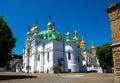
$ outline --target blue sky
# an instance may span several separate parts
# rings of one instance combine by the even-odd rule
[[[73,38],[73,34],[75,30],[75,27],[77,27],[78,35],[81,41],[82,34],[85,38],[87,45],[88,50],[91,46],[91,42],[94,41],[96,47],[97,46],[101,45],[107,42],[112,42],[111,39],[111,32],[110,25],[107,13],[106,12],[107,7],[108,9],[108,5],[114,1],[120,1],[118,0],[0,0],[0,15],[2,15],[12,30],[13,34],[17,39],[16,46],[13,50],[16,54],[22,54],[22,49],[23,49],[25,44],[26,34],[28,30],[28,26],[32,27],[36,18],[38,21],[39,31],[41,31],[47,29],[48,17],[49,16],[51,16],[53,21],[55,22],[55,29],[65,36],[67,29],[66,27],[69,26],[69,30],[71,34],[71,38]]]

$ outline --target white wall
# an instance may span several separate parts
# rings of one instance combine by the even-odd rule
[[[78,54],[79,54],[77,49],[79,48],[73,43],[69,42],[67,43],[65,43],[65,57],[64,58],[66,59],[65,64],[65,70],[67,73],[70,69],[71,71],[72,72],[79,72],[79,68],[78,59]],[[68,57],[68,53],[70,53],[71,58],[69,61]]]
[[[63,48],[64,50],[63,43],[57,41],[53,41],[54,45],[53,43],[53,59],[54,57],[53,62],[54,68],[59,66],[58,62],[59,61],[57,60],[62,58],[63,60],[63,57],[64,53],[63,55],[64,51]],[[61,71],[62,73],[64,71],[63,66],[64,68],[64,64],[62,62]]]

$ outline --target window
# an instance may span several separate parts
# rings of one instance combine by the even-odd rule
[[[68,69],[68,72],[71,72],[71,69]]]
[[[61,66],[62,64],[61,65],[61,60],[58,59],[58,65]]]
[[[71,56],[69,51],[68,54],[68,60],[71,60]]]
[[[45,35],[46,40],[48,37],[48,35]]]
[[[30,54],[30,49],[28,47],[27,52],[27,56],[31,55]]]
[[[47,73],[49,73],[49,69],[47,69]]]
[[[78,55],[78,63],[80,61],[80,57]]]
[[[40,61],[40,54],[38,54],[38,61]]]
[[[49,51],[47,54],[47,59],[49,63]]]

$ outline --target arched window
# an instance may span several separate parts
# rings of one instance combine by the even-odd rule
[[[47,54],[47,60],[49,63],[49,51]]]
[[[38,61],[40,61],[40,54],[38,54]]]
[[[78,62],[80,62],[80,57],[78,55]]]
[[[71,55],[69,51],[68,54],[68,60],[71,60]]]

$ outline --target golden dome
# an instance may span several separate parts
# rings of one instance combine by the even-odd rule
[[[68,38],[69,40],[70,36],[70,32],[67,32],[66,34],[66,38]]]
[[[68,37],[70,37],[70,32],[67,32],[66,35]]]
[[[77,36],[78,34],[76,30],[75,29],[73,40],[77,43],[81,42],[80,41],[78,37]]]
[[[38,26],[36,25],[30,30],[33,32],[38,30]]]
[[[75,43],[79,44],[80,42],[79,38],[77,36],[78,34],[76,30],[75,29],[73,40]]]
[[[77,36],[78,34],[76,30],[75,29],[73,40],[75,41],[79,40]]]
[[[84,51],[83,53],[84,57],[87,53],[87,51]]]
[[[29,38],[31,34],[29,33],[31,32],[27,32],[27,35]]]
[[[80,42],[80,46],[85,46],[86,44],[84,40],[84,36],[82,36],[82,41]]]
[[[91,49],[94,50],[95,49],[94,42],[92,42],[92,44]]]
[[[48,28],[52,28],[53,26],[54,25],[50,22],[48,22],[47,26]]]
[[[73,40],[76,41],[80,40],[77,38],[79,37],[74,36]]]
[[[38,30],[38,26],[36,26],[38,25],[34,26],[34,31],[37,31]]]
[[[34,27],[30,30],[33,32],[34,31]]]

